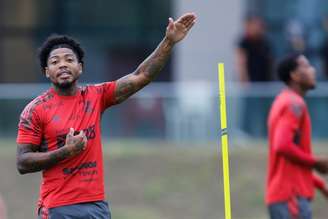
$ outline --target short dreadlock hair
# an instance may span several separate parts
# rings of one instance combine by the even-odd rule
[[[84,51],[81,47],[79,42],[72,38],[68,36],[64,35],[56,35],[56,34],[48,37],[41,47],[40,46],[38,55],[42,72],[45,73],[45,69],[47,66],[47,62],[50,54],[52,50],[60,48],[68,48],[72,50],[75,54],[77,58],[80,63],[84,64],[83,57],[84,59]]]

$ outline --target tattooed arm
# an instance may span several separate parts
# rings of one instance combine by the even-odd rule
[[[39,146],[31,144],[18,144],[17,149],[16,163],[18,172],[21,174],[35,172],[51,168],[59,162],[65,159],[75,156],[85,150],[87,143],[87,139],[83,131],[82,131],[77,135],[74,136],[74,129],[70,129],[70,131],[66,137],[66,144],[62,147],[56,150],[47,152],[38,152]]]
[[[35,172],[50,168],[56,164],[60,161],[65,159],[69,157],[69,151],[67,150],[68,149],[63,147],[57,150],[49,152],[39,152],[37,151],[39,147],[40,146],[29,144],[18,144],[17,149],[17,169],[20,174],[30,173],[31,172]]]
[[[196,20],[196,16],[192,13],[188,13],[183,15],[175,21],[171,18],[169,18],[169,23],[166,29],[166,34],[163,40],[148,58],[140,64],[138,68],[132,73],[118,80],[117,79],[115,93],[116,99],[116,103],[120,103],[125,100],[130,96],[151,82],[158,74],[164,66],[169,57],[169,56],[174,45],[185,37],[194,24]]]

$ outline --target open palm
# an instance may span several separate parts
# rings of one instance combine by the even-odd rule
[[[183,15],[175,21],[171,18],[169,18],[169,23],[166,30],[166,37],[174,43],[175,43],[183,39],[184,38],[195,23],[196,22],[196,18],[195,14],[191,13],[187,13]]]

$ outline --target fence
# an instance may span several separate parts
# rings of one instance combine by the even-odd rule
[[[211,141],[216,140],[219,129],[219,116],[218,87],[216,83],[153,83],[123,103],[109,108],[104,114],[102,120],[102,136],[110,138],[132,138],[155,139],[179,142]],[[263,84],[259,83],[244,87],[237,83],[227,83],[228,129],[232,140],[240,140],[246,138],[266,138],[266,120],[269,107],[274,97],[282,87],[282,83],[274,82]],[[0,137],[16,137],[17,125],[20,113],[29,101],[47,89],[50,84],[0,84]],[[328,104],[328,83],[319,83],[317,89],[310,92],[307,98],[313,126],[313,137],[318,138],[328,138],[328,118],[327,114]]]

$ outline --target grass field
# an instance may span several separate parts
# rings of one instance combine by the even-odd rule
[[[171,145],[161,142],[115,141],[104,145],[106,188],[107,197],[111,204],[113,219],[198,219],[202,218],[209,219],[224,219],[224,212],[221,155],[217,156],[217,145],[208,143],[193,145]],[[266,219],[266,209],[263,203],[263,194],[266,166],[266,143],[255,143],[249,147],[238,147],[230,146],[230,174],[231,184],[232,218],[237,219]],[[15,152],[16,148],[14,140],[1,140],[0,145],[0,192],[7,203],[8,219],[36,218],[34,210],[37,199],[40,179],[40,173],[19,176],[15,168]],[[328,212],[327,208],[328,202],[318,194],[314,203],[314,218],[319,219],[327,218]],[[314,145],[317,153],[328,153],[328,148],[324,143]]]

